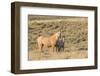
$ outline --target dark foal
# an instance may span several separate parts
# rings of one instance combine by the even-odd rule
[[[56,51],[60,52],[61,50],[64,51],[64,38],[59,38],[56,43]]]

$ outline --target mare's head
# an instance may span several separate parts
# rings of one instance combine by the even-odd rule
[[[61,35],[61,32],[59,31],[55,34],[57,40]]]

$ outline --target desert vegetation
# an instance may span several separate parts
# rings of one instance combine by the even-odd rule
[[[28,18],[28,60],[42,60],[59,59],[78,59],[87,58],[88,56],[88,50],[87,52],[88,48],[88,18],[86,17],[75,17],[59,16],[49,16],[33,15],[29,15]],[[59,31],[60,29],[61,31],[61,36],[65,38],[64,43],[65,41],[64,51],[57,52],[56,50],[54,51],[50,51],[50,49],[51,47],[46,48],[43,52],[39,52],[38,49],[37,43],[37,39],[41,34],[41,36],[45,36],[47,37]]]

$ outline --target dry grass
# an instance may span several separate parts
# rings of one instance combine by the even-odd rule
[[[86,58],[88,57],[87,53],[88,47],[87,49],[88,45],[87,45],[88,43],[87,41],[88,37],[87,39],[88,34],[87,29],[88,29],[87,27],[88,21],[86,17],[68,17],[52,16],[37,16],[29,15],[28,18],[28,60],[40,60],[57,59],[77,59]],[[62,36],[66,37],[65,38],[65,51],[58,52],[54,51],[54,52],[48,48],[44,49],[44,52],[38,52],[38,50],[36,40],[37,39],[39,35],[48,36],[49,36],[54,33],[60,31],[58,30],[62,29]]]
[[[46,60],[50,59],[48,60],[57,59],[81,59],[89,57],[88,56],[88,54],[86,50],[81,50],[83,51],[71,51],[57,52],[53,52],[47,51],[39,53],[41,52],[39,52],[29,51],[29,58],[27,59],[32,60]]]

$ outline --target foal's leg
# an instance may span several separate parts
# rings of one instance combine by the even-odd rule
[[[57,53],[61,52],[60,51],[60,47],[56,47],[59,49],[57,49]]]

